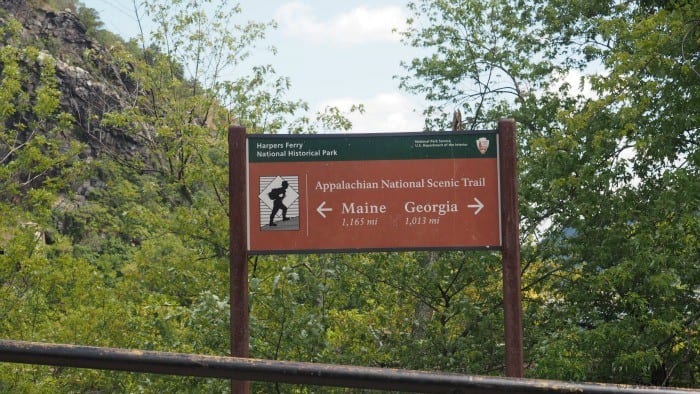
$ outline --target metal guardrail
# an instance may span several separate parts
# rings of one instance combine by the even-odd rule
[[[0,340],[0,361],[19,363],[177,375],[220,378],[244,381],[259,381],[385,390],[395,390],[407,392],[480,394],[515,393],[649,394],[675,394],[696,392],[691,390],[588,383],[573,383],[545,380],[487,377],[442,373],[298,362],[281,361],[149,351],[4,340]]]

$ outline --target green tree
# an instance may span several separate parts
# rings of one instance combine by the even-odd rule
[[[76,157],[84,145],[74,142],[74,120],[60,110],[61,94],[52,55],[38,50],[20,39],[23,26],[4,14],[0,66],[0,157],[2,164],[0,171],[0,277],[3,302],[1,335],[8,338],[211,354],[228,354],[228,318],[201,322],[222,311],[222,303],[227,302],[227,246],[226,177],[227,171],[225,130],[232,118],[218,101],[217,84],[206,86],[194,77],[187,80],[176,58],[154,46],[140,51],[116,41],[110,58],[89,58],[90,62],[114,61],[114,67],[139,88],[123,101],[134,105],[112,114],[94,114],[104,126],[136,143],[129,152],[105,151],[109,154],[79,162]],[[106,372],[4,365],[0,369],[0,391],[28,392],[38,389],[49,392],[72,391],[173,391],[188,387],[221,391],[227,382],[164,377],[128,376]],[[45,245],[41,237],[50,232],[52,245]],[[82,187],[83,176],[89,177],[91,186]],[[85,11],[83,18],[94,18],[96,14]],[[101,25],[99,20],[91,20],[97,30]]]
[[[4,37],[8,44],[0,47],[0,128],[0,202],[21,204],[25,208],[46,214],[52,201],[52,193],[67,187],[71,179],[76,179],[71,173],[78,173],[80,166],[76,156],[82,151],[82,144],[62,138],[62,133],[70,130],[72,117],[59,109],[59,93],[55,76],[55,65],[52,57],[31,46],[25,46],[20,40],[21,25],[15,19],[10,19],[6,26],[0,26],[0,37]]]
[[[433,54],[404,63],[408,74],[402,78],[402,87],[421,94],[434,103],[426,112],[430,125],[440,125],[445,111],[456,107],[464,110],[468,129],[487,127],[500,116],[514,117],[519,122],[520,170],[526,353],[529,375],[549,378],[664,385],[696,386],[699,378],[697,321],[700,314],[697,235],[700,201],[698,176],[700,128],[699,7],[697,2],[515,1],[424,0],[409,3],[414,16],[404,36],[406,44],[431,50]],[[583,90],[575,85],[577,80],[585,83]]]

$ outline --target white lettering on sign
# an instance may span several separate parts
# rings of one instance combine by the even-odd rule
[[[486,177],[482,177],[477,179],[467,178],[461,178],[463,183],[464,188],[465,187],[485,187],[486,185]]]
[[[454,179],[441,180],[427,179],[427,186],[431,188],[456,188],[460,186],[460,182],[458,180]]]
[[[459,212],[458,205],[449,201],[442,203],[418,203],[413,201],[409,201],[404,204],[404,208],[407,213],[436,213],[441,216],[443,216],[451,212]]]
[[[387,212],[387,207],[383,204],[371,204],[367,202],[357,204],[354,202],[347,203],[343,201],[342,206],[342,214],[383,214]]]
[[[285,142],[285,145],[287,149],[297,149],[301,150],[303,147],[303,143],[299,143]]]
[[[266,149],[270,150],[275,149],[281,149],[285,146],[284,145],[280,143],[268,143],[258,142],[256,145],[257,149]]]

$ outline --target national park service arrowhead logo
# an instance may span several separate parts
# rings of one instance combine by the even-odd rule
[[[482,155],[486,153],[489,147],[490,142],[487,138],[483,137],[482,137],[476,140],[476,142],[477,148]]]

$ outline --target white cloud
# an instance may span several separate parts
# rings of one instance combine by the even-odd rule
[[[341,14],[336,15],[327,19],[322,19],[315,15],[314,10],[309,6],[297,1],[285,4],[276,11],[275,18],[278,22],[282,32],[289,35],[301,37],[305,40],[317,43],[326,42],[354,44],[368,42],[399,42],[399,35],[392,32],[392,28],[402,28],[405,24],[406,16],[402,8],[397,6],[370,7],[360,6]]]
[[[353,125],[351,132],[404,132],[423,131],[424,121],[419,105],[408,97],[394,92],[378,94],[368,99],[352,98],[339,98],[326,101],[317,106],[317,112],[328,106],[334,106],[347,113],[353,104],[364,104],[365,113],[353,113],[347,116]]]

